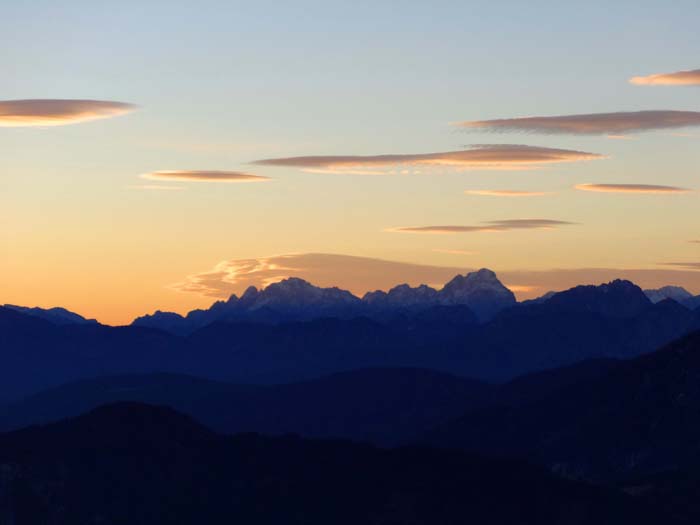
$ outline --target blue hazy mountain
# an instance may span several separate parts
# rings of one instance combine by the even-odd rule
[[[661,288],[645,290],[644,292],[652,302],[657,303],[667,299],[671,299],[683,305],[692,310],[700,307],[700,295],[694,296],[689,292],[683,288],[678,286],[665,286]]]
[[[289,278],[260,290],[254,287],[249,287],[240,298],[233,294],[227,301],[218,301],[206,310],[195,310],[184,316],[175,313],[158,311],[134,320],[133,325],[157,328],[181,335],[189,334],[214,322],[227,321],[238,321],[272,323],[309,320],[327,317],[346,319],[363,316],[384,320],[393,317],[417,312],[438,306],[464,306],[473,311],[480,321],[487,321],[499,312],[516,304],[515,295],[501,283],[494,272],[484,269],[462,276],[456,276],[439,291],[425,285],[413,287],[403,284],[386,291],[369,292],[361,299],[346,291],[335,288],[319,288],[299,278]]]
[[[308,525],[402,524],[424,525],[473,523],[499,525],[514,523],[540,525],[595,524],[599,525],[677,523],[672,516],[662,516],[649,505],[618,490],[563,480],[543,469],[520,462],[476,458],[459,452],[415,447],[385,449],[344,441],[306,440],[291,436],[273,438],[250,434],[221,436],[169,408],[130,403],[107,405],[77,418],[0,435],[0,462],[3,466],[0,488],[0,517],[10,517],[12,523],[128,523],[134,525],[160,523],[238,523]]]
[[[279,283],[274,295],[250,291],[238,300],[262,305],[254,313],[279,319],[273,323],[236,319],[210,323],[187,336],[177,336],[162,330],[140,326],[116,327],[87,324],[56,325],[43,319],[6,308],[0,308],[0,399],[9,400],[78,379],[108,375],[161,372],[192,375],[226,382],[268,384],[307,380],[338,372],[377,367],[407,367],[429,369],[481,380],[502,382],[526,373],[561,367],[590,359],[636,357],[700,327],[700,311],[692,311],[670,299],[653,304],[639,288],[626,281],[615,281],[606,285],[581,287],[555,294],[540,303],[517,304],[503,310],[488,321],[479,323],[471,308],[463,305],[435,305],[425,308],[392,310],[392,315],[358,316],[350,313],[360,301],[341,291],[320,292],[306,282]],[[318,298],[337,316],[297,320],[299,313],[317,312]],[[287,292],[292,289],[315,296],[314,300],[296,299],[291,308]],[[281,315],[291,315],[294,320],[279,321]],[[276,301],[282,296],[283,312]],[[267,298],[258,304],[260,294]]]
[[[57,307],[46,309],[35,307],[27,307],[8,304],[3,305],[3,307],[46,320],[56,325],[79,324],[90,324],[94,325],[99,323],[94,319],[88,319],[78,314],[61,307]]]

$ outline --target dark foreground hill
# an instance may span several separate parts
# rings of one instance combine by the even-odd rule
[[[5,523],[99,524],[216,524],[231,523],[328,525],[385,524],[423,525],[477,523],[481,525],[582,525],[674,523],[641,502],[619,492],[555,478],[543,470],[517,462],[476,459],[457,452],[412,448],[387,450],[339,441],[309,441],[294,437],[264,438],[256,435],[218,436],[170,409],[134,404],[118,404],[102,408],[84,416],[54,424],[0,435],[0,520]]]
[[[657,352],[618,364],[600,377],[581,382],[524,406],[489,408],[469,413],[459,419],[440,428],[429,439],[433,443],[491,455],[528,458],[569,476],[596,480],[613,481],[671,471],[700,468],[700,331],[678,341]]]

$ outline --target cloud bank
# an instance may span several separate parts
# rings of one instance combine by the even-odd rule
[[[624,112],[555,116],[545,117],[540,116],[463,122],[456,124],[460,127],[473,130],[497,132],[519,132],[549,134],[602,135],[620,136],[626,134],[654,130],[673,129],[694,126],[700,126],[700,112],[686,111],[652,110],[650,111]]]
[[[550,192],[535,192],[531,191],[509,190],[466,190],[464,194],[478,196],[507,197],[532,197],[550,195]]]
[[[148,173],[141,175],[142,178],[151,180],[164,181],[199,182],[241,183],[262,182],[272,180],[267,177],[233,171],[190,170],[174,170],[172,171],[159,171]]]
[[[211,270],[191,275],[171,287],[180,291],[218,298],[226,298],[233,293],[240,295],[248,286],[263,287],[288,277],[300,277],[320,286],[338,286],[360,296],[367,292],[379,289],[386,290],[399,284],[406,283],[412,286],[427,284],[439,288],[456,275],[473,271],[475,267],[435,266],[337,254],[304,253],[247,259],[234,259],[220,262]],[[700,293],[700,272],[680,269],[636,269],[590,268],[502,271],[494,268],[503,282],[516,293],[521,300],[538,296],[550,290],[559,291],[581,284],[598,284],[618,278],[628,279],[645,288],[657,288],[670,284],[683,286],[696,293]]]
[[[388,169],[406,167],[437,167],[463,169],[525,169],[553,163],[583,161],[604,158],[603,155],[579,151],[533,146],[500,144],[502,145],[477,145],[465,150],[422,154],[394,154],[367,156],[346,155],[336,156],[309,156],[262,159],[252,163],[265,166],[291,167],[329,173],[386,174]]]
[[[637,85],[700,85],[700,69],[694,70],[686,70],[669,73],[662,73],[645,76],[637,76],[630,79],[630,83]]]
[[[91,100],[48,99],[27,99],[19,100],[0,101],[0,127],[26,127],[37,126],[41,127],[73,124],[123,115],[134,110],[135,106],[125,103],[119,102]]]
[[[488,221],[484,222],[479,225],[469,225],[465,226],[459,225],[428,226],[412,227],[399,227],[389,229],[386,231],[404,233],[441,234],[469,233],[478,232],[498,232],[514,230],[539,229],[553,229],[563,225],[571,225],[575,223],[565,221],[546,219],[512,219],[508,220],[502,220]]]
[[[690,193],[690,189],[672,186],[637,184],[578,184],[574,188],[581,191],[609,193],[621,193],[644,194],[669,194]]]

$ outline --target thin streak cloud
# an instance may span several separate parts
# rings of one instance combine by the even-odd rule
[[[571,222],[547,219],[510,219],[506,220],[485,221],[478,225],[451,225],[408,227],[401,227],[391,228],[385,231],[400,233],[437,234],[450,234],[463,233],[486,232],[498,232],[516,230],[545,229],[554,229],[560,226],[576,224]]]
[[[550,195],[552,192],[539,192],[515,190],[466,190],[465,195],[480,196],[503,197],[512,197],[516,198],[521,197],[533,197]]]
[[[649,85],[653,86],[662,85],[675,85],[673,86],[683,85],[700,86],[700,69],[696,69],[694,70],[686,70],[669,73],[662,73],[645,76],[637,76],[630,79],[630,83],[637,85]]]
[[[271,180],[270,178],[241,172],[231,171],[191,170],[174,170],[170,171],[159,171],[148,173],[141,175],[143,179],[162,181],[199,182],[240,183],[263,182]]]
[[[67,125],[124,115],[135,110],[135,105],[120,102],[93,100],[47,99],[26,99],[24,100],[16,100],[0,101],[0,127],[42,127]]]
[[[465,256],[477,255],[480,252],[466,250],[454,249],[433,249],[432,251],[436,253]]]
[[[575,186],[576,190],[592,192],[611,193],[646,194],[679,194],[692,192],[690,189],[672,186],[636,184],[579,184]]]
[[[461,122],[456,125],[466,129],[504,133],[513,132],[552,134],[595,135],[621,136],[630,133],[657,130],[682,128],[692,126],[700,126],[700,112],[687,111],[652,110],[651,111],[621,112],[554,116],[542,116]]]
[[[696,271],[700,271],[700,262],[664,262],[658,264],[665,266],[669,266],[687,270]]]
[[[553,163],[594,160],[604,158],[601,154],[571,150],[522,145],[498,144],[500,145],[476,145],[465,150],[422,154],[395,154],[364,156],[349,155],[333,156],[307,156],[263,159],[252,162],[253,164],[267,166],[290,167],[327,173],[384,174],[390,173],[386,169],[408,166],[453,168],[458,170],[467,169],[496,169],[500,170],[525,169]]]
[[[139,190],[166,191],[177,191],[186,189],[182,186],[176,186],[154,185],[131,185],[126,187],[129,189]]]

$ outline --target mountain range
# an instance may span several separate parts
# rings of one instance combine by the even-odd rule
[[[0,400],[11,400],[71,381],[109,375],[154,373],[187,374],[213,380],[243,384],[272,384],[304,381],[339,372],[370,368],[421,368],[489,382],[503,382],[527,373],[561,367],[590,359],[635,357],[653,350],[700,327],[700,313],[669,298],[653,304],[646,293],[629,281],[616,281],[598,286],[582,286],[524,303],[514,303],[492,272],[484,270],[454,280],[437,293],[425,287],[398,287],[388,292],[369,294],[362,300],[337,289],[320,289],[295,278],[274,284],[261,291],[250,291],[234,301],[232,310],[224,303],[217,303],[209,310],[194,312],[179,320],[198,320],[203,326],[184,336],[162,328],[142,326],[142,321],[126,327],[111,327],[85,321],[66,323],[30,310],[0,307]],[[239,313],[207,323],[201,320],[220,311]],[[487,321],[483,316],[486,303],[502,305]],[[471,309],[480,303],[482,319]],[[471,306],[457,303],[471,299]]]
[[[290,278],[271,284],[262,290],[250,286],[240,298],[233,294],[227,301],[218,301],[207,310],[194,310],[184,316],[171,312],[158,312],[135,319],[133,325],[160,329],[181,335],[187,335],[214,322],[225,322],[240,321],[274,323],[317,319],[326,317],[349,319],[363,316],[368,318],[384,320],[408,312],[414,312],[438,306],[451,306],[460,305],[468,307],[480,321],[487,321],[499,312],[516,304],[515,295],[501,283],[493,271],[484,269],[463,276],[459,274],[438,291],[426,285],[411,287],[405,284],[394,287],[387,292],[381,291],[369,292],[360,299],[349,292],[336,288],[319,288],[299,278]]]

